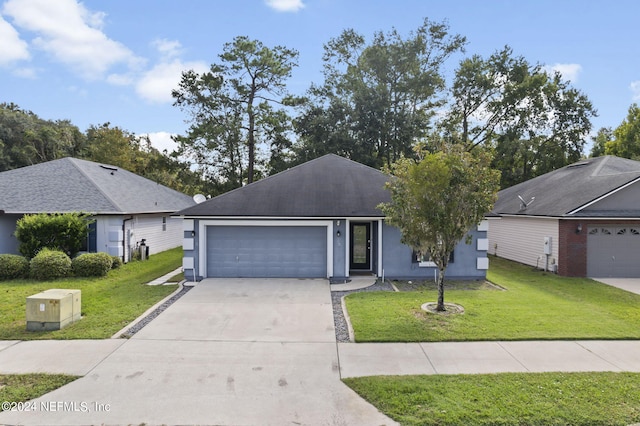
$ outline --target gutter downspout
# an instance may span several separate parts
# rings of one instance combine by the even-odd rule
[[[134,216],[131,216],[131,217],[124,219],[122,224],[123,234],[123,255],[122,257],[123,263],[126,263],[126,259],[125,261],[126,255],[126,222],[134,219]]]

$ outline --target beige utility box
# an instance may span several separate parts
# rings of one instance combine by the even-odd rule
[[[81,318],[81,291],[73,289],[50,289],[26,298],[26,308],[27,330],[32,331],[38,331],[59,330]]]

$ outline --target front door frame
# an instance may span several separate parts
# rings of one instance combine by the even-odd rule
[[[367,222],[349,221],[349,255],[348,260],[349,266],[349,270],[358,272],[365,271],[372,271],[372,222]],[[354,245],[356,244],[356,240],[354,236],[354,228],[365,226],[365,237],[366,243],[365,262],[357,263],[354,262]]]

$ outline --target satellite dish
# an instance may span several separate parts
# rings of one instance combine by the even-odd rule
[[[536,199],[533,196],[529,202],[527,202],[519,195],[517,195],[517,196],[520,201],[520,210],[524,210]]]
[[[199,204],[207,200],[207,198],[202,194],[195,194],[197,195],[193,196],[193,200],[198,204]]]

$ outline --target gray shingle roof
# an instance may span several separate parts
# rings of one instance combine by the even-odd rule
[[[0,209],[7,213],[23,213],[84,212],[100,214],[172,213],[195,204],[191,197],[120,168],[73,158],[64,158],[57,160],[38,164],[0,173]]]
[[[628,183],[640,178],[640,162],[612,156],[604,156],[584,160],[540,176],[500,191],[493,212],[500,214],[511,214],[562,217],[567,215],[573,211],[588,204],[593,201]],[[519,195],[528,203],[535,196],[535,200],[526,209],[522,209]]]
[[[216,197],[177,213],[185,216],[264,217],[385,217],[377,208],[378,203],[390,201],[390,193],[383,187],[389,177],[380,171],[333,154],[328,154],[267,178]]]

